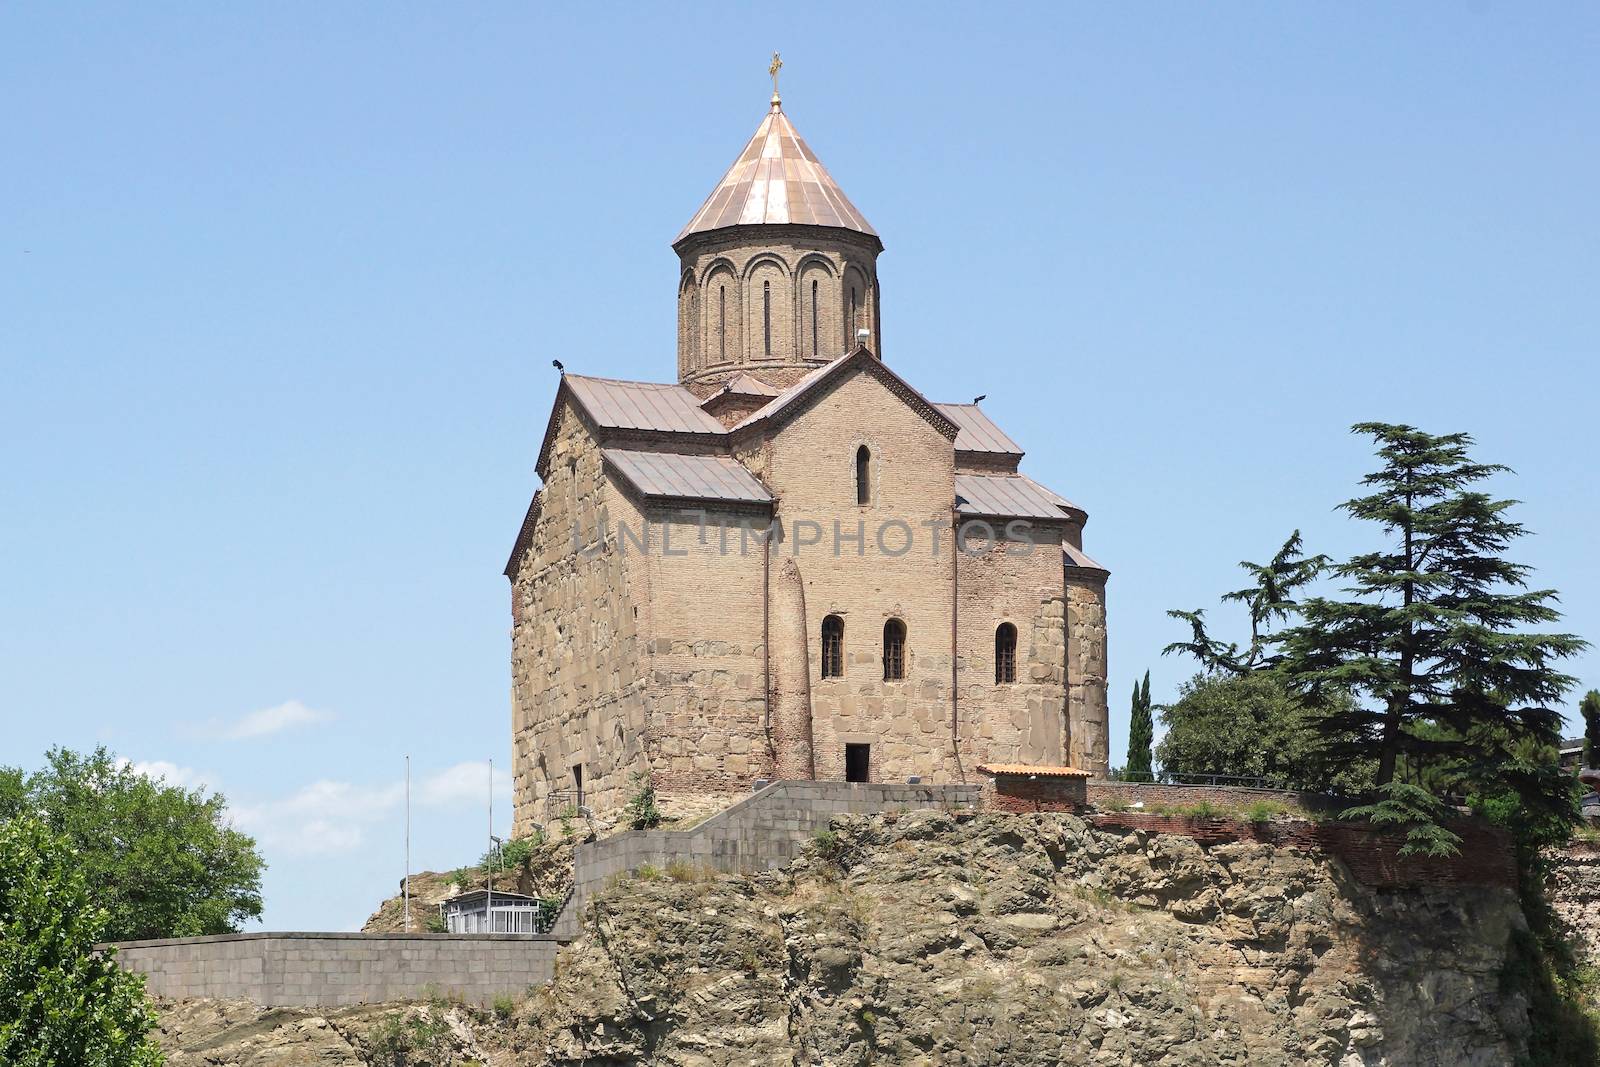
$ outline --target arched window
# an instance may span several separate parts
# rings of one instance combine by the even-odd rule
[[[883,638],[883,680],[903,680],[905,672],[905,654],[906,626],[901,620],[892,618],[885,623]]]
[[[726,286],[722,284],[719,288],[718,354],[719,362],[726,361]]]
[[[847,330],[848,334],[846,340],[847,345],[854,345],[856,341],[856,332],[858,328],[857,319],[857,289],[852,285],[850,292],[849,315]]]
[[[856,493],[858,506],[870,505],[871,501],[870,468],[870,450],[863,444],[858,449],[856,456]]]
[[[811,284],[811,338],[812,355],[815,359],[819,353],[818,332],[818,280],[813,280]]]
[[[995,633],[995,684],[1007,684],[1016,682],[1016,653],[1017,631],[1013,624],[1006,622],[1000,624]]]
[[[771,281],[763,281],[763,310],[764,352],[769,358],[772,354],[771,308]]]
[[[844,625],[842,618],[836,615],[827,615],[822,622],[821,671],[823,678],[844,677],[843,637]]]

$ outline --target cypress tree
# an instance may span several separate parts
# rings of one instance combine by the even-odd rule
[[[1600,690],[1590,690],[1583,698],[1580,709],[1584,723],[1584,740],[1583,765],[1588,768],[1595,768],[1600,757]]]
[[[1408,852],[1453,853],[1459,840],[1442,826],[1441,789],[1510,788],[1524,806],[1569,819],[1570,788],[1532,752],[1558,743],[1561,718],[1556,706],[1573,681],[1554,665],[1587,645],[1570,634],[1528,632],[1528,628],[1559,620],[1554,591],[1527,589],[1529,567],[1509,561],[1504,554],[1525,529],[1505,516],[1515,501],[1494,499],[1476,485],[1508,468],[1472,461],[1468,434],[1431,435],[1409,426],[1362,422],[1352,432],[1373,437],[1382,466],[1362,481],[1374,490],[1341,506],[1351,517],[1378,525],[1386,543],[1334,568],[1350,599],[1312,598],[1301,603],[1301,624],[1284,634],[1284,673],[1307,690],[1347,691],[1357,699],[1328,711],[1323,721],[1332,758],[1375,759],[1379,800],[1346,814],[1406,829]],[[1451,772],[1448,786],[1424,772],[1443,767]],[[1402,763],[1414,773],[1397,778]]]
[[[1153,722],[1149,672],[1147,669],[1142,684],[1136,682],[1133,688],[1127,761],[1124,771],[1124,779],[1131,781],[1149,781],[1153,779],[1152,763]]]

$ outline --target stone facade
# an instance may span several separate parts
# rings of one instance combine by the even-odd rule
[[[677,386],[564,378],[539,459],[540,489],[506,568],[513,587],[513,716],[517,835],[573,804],[614,811],[648,778],[666,805],[745,795],[756,779],[976,783],[979,762],[1107,768],[1105,571],[1081,552],[1085,512],[1017,472],[1022,452],[973,405],[934,405],[882,360],[877,256],[883,244],[851,207],[845,225],[800,225],[783,218],[710,225],[705,218],[758,218],[759,211],[724,209],[726,197],[752,195],[748,168],[766,150],[750,147],[673,247],[681,257]],[[765,192],[762,204],[848,203],[816,164],[811,187]]]
[[[249,933],[117,943],[117,964],[146,977],[146,990],[158,997],[172,999],[199,997],[248,1000],[267,1006],[336,1006],[418,999],[435,995],[456,996],[487,1007],[498,996],[521,994],[531,986],[549,981],[560,942],[550,935],[464,935],[309,933]]]

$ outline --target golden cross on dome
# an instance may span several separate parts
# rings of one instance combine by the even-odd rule
[[[783,65],[779,52],[775,51],[772,56],[772,60],[767,70],[773,81],[773,91],[774,99],[778,99],[778,93],[779,73]]]

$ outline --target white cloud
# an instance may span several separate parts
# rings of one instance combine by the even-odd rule
[[[296,855],[326,855],[344,853],[363,845],[368,831],[386,824],[397,831],[404,810],[405,790],[404,780],[369,786],[334,780],[320,780],[302,787],[285,797],[256,804],[237,805],[232,812],[235,827],[256,837],[265,849]],[[415,808],[451,810],[483,810],[487,804],[488,768],[487,762],[461,762],[438,772],[413,778],[412,801]],[[495,806],[502,821],[510,814],[511,775],[499,767],[494,772]]]
[[[425,806],[442,808],[481,807],[487,804],[489,789],[489,770],[487,761],[460,763],[427,777],[413,789],[413,802]],[[511,792],[511,776],[501,767],[494,771],[494,791],[496,804],[509,803]]]
[[[177,786],[189,789],[201,788],[211,792],[217,791],[217,777],[214,773],[198,771],[193,768],[180,766],[169,761],[158,760],[148,761],[134,761],[119,757],[114,761],[118,768],[129,768],[135,773],[171,786]]]
[[[285,798],[234,808],[234,826],[256,837],[263,846],[299,854],[316,855],[345,851],[362,843],[364,829],[391,816],[403,803],[403,784],[380,786],[360,786],[346,782],[322,780],[303,787]]]
[[[220,729],[223,737],[236,740],[257,738],[271,735],[291,728],[325,722],[333,717],[330,713],[308,707],[299,700],[291,700],[279,705],[251,712]]]

